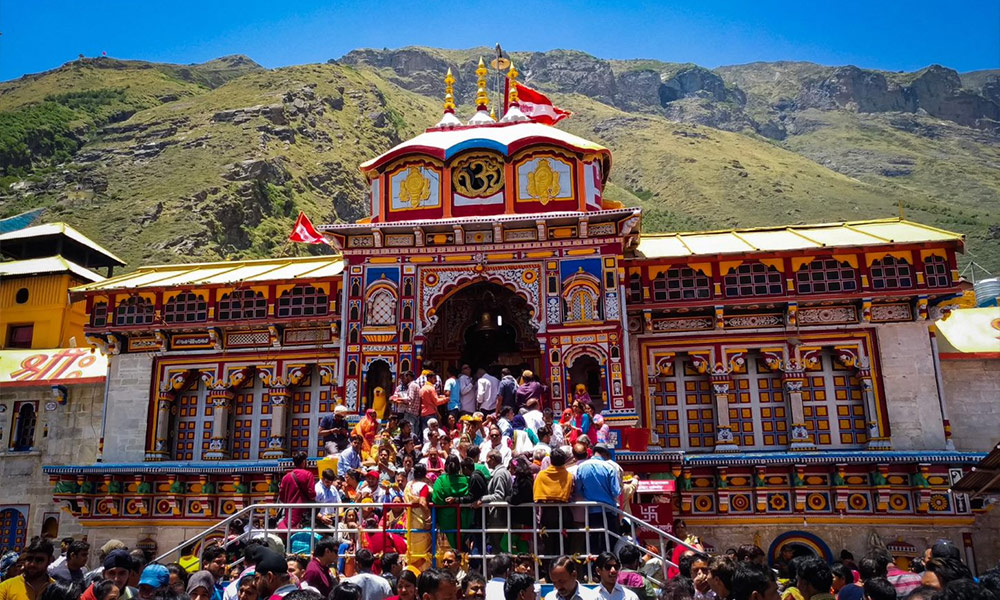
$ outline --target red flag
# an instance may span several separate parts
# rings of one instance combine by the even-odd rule
[[[549,125],[553,125],[571,114],[569,111],[554,106],[549,98],[538,91],[517,82],[518,102],[521,112],[533,121]]]
[[[321,244],[328,243],[326,239],[321,233],[317,231],[304,212],[300,212],[289,238],[290,241],[312,244]]]

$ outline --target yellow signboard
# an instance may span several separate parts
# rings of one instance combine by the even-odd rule
[[[50,385],[104,382],[108,369],[108,360],[105,355],[83,348],[64,348],[60,349],[41,349],[7,350],[0,351],[0,386],[19,386]]]

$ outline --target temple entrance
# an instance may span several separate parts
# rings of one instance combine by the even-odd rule
[[[596,358],[588,354],[584,354],[577,357],[569,368],[569,377],[570,387],[573,397],[575,397],[577,386],[581,385],[585,386],[596,412],[603,410],[605,401],[604,394],[603,369]]]
[[[393,390],[393,379],[390,365],[385,360],[375,360],[367,367],[364,383],[365,408],[372,408],[376,410],[379,419],[383,419],[388,411],[388,399],[391,395]]]
[[[438,372],[445,373],[447,366],[469,364],[474,371],[481,367],[498,377],[502,368],[507,366],[516,377],[525,369],[539,370],[540,350],[536,332],[530,324],[531,308],[525,300],[507,287],[490,282],[479,282],[464,287],[447,298],[436,310],[438,321],[427,335],[426,360],[431,361]]]

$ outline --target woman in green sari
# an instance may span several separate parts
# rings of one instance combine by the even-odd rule
[[[468,477],[461,474],[461,463],[457,456],[452,455],[448,457],[445,463],[445,471],[434,483],[432,498],[433,503],[438,506],[455,503],[460,497],[468,495]],[[436,513],[436,526],[439,531],[451,531],[446,534],[449,547],[457,549],[455,532],[458,521],[457,508],[437,508]],[[461,512],[461,528],[466,529],[471,525],[473,510],[469,508]],[[445,548],[438,548],[439,553]]]

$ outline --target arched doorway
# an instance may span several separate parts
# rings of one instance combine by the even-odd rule
[[[425,358],[434,362],[440,371],[444,372],[447,366],[467,363],[475,370],[482,367],[497,377],[502,367],[508,367],[516,377],[524,369],[538,369],[540,354],[537,333],[530,323],[533,310],[523,298],[505,286],[492,282],[482,281],[465,286],[445,299],[436,310],[437,322],[427,334]]]
[[[596,413],[602,411],[606,402],[605,393],[605,380],[602,366],[595,357],[589,354],[582,354],[574,358],[569,368],[570,393],[574,396],[578,385],[584,385],[591,399]]]
[[[58,538],[59,528],[59,522],[57,517],[53,516],[47,516],[43,522],[41,532],[42,537],[53,540]]]
[[[379,413],[378,418],[383,420],[389,411],[388,400],[392,393],[393,387],[393,374],[390,366],[387,361],[379,359],[372,362],[367,367],[364,382],[365,408],[373,408]],[[376,402],[376,394],[380,389],[378,402]]]

